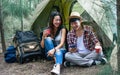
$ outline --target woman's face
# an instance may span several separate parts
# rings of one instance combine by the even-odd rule
[[[61,19],[60,16],[56,15],[58,16],[55,16],[53,20],[53,24],[55,27],[59,27],[61,23]]]
[[[78,20],[75,21],[70,23],[72,28],[75,30],[78,30],[81,26],[80,21]]]

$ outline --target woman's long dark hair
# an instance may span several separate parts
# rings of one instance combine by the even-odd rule
[[[63,22],[62,17],[60,13],[56,11],[53,11],[50,16],[49,21],[49,27],[51,31],[52,36],[56,37],[59,33],[59,32],[63,27],[62,23],[63,25]],[[61,25],[59,25],[58,29],[55,35],[54,29],[53,20],[55,17],[56,16],[60,16],[61,21]]]

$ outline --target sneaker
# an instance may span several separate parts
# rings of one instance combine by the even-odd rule
[[[56,63],[53,67],[52,71],[51,69],[51,74],[54,75],[60,75],[60,68],[59,70],[56,66]]]
[[[70,62],[66,61],[64,63],[65,68],[66,67],[70,67]]]
[[[92,64],[93,65],[100,65],[101,63],[101,61],[95,60],[94,60]]]
[[[100,65],[101,63],[101,61],[97,61],[96,59],[95,63],[96,65]]]
[[[101,64],[103,65],[107,63],[107,59],[103,57],[101,60]]]

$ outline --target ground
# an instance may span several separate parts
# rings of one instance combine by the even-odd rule
[[[28,63],[20,64],[16,62],[17,63],[6,63],[4,60],[4,54],[0,52],[0,71],[0,75],[51,75],[51,74],[50,72],[54,64],[54,62],[52,61],[41,60],[29,62]],[[61,75],[97,75],[102,69],[103,67],[104,69],[104,65],[96,65],[98,66],[86,67],[74,66],[70,67],[66,67],[62,66],[61,71]],[[1,52],[2,47],[1,46],[1,42],[0,44],[0,50]]]
[[[6,63],[4,60],[4,55],[2,54],[0,54],[0,75],[51,75],[51,74],[50,72],[53,66],[54,62],[52,61],[41,60],[29,62],[28,63],[20,64],[16,62],[17,63]],[[97,75],[97,74],[101,69],[102,65],[96,65],[98,66],[86,67],[88,68],[84,67],[80,67],[76,66],[72,67],[62,67],[61,70],[61,75]]]

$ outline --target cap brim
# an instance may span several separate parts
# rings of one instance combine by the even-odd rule
[[[73,18],[77,18],[81,19],[81,17],[77,16],[70,16],[69,19]]]

